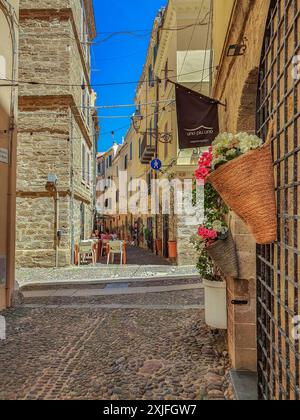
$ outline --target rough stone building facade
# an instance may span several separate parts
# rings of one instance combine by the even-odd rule
[[[258,371],[258,386],[260,399],[300,399],[300,364],[299,341],[296,332],[297,320],[300,314],[299,265],[300,237],[299,232],[299,106],[300,80],[299,67],[300,41],[299,36],[300,0],[227,0],[223,2],[215,0],[213,39],[217,69],[214,74],[213,96],[228,105],[220,108],[220,123],[222,131],[237,132],[243,131],[255,133],[264,138],[271,118],[275,121],[272,142],[277,203],[278,235],[276,242],[269,246],[257,246],[245,226],[235,215],[231,214],[231,226],[238,249],[241,271],[241,279],[227,278],[229,351],[234,367],[243,370]],[[229,48],[234,45],[243,45],[243,53],[237,56],[229,56]],[[227,21],[225,27],[219,27],[226,16]]]
[[[20,118],[18,143],[17,206],[17,241],[16,260],[18,266],[65,266],[73,261],[75,243],[81,239],[89,237],[93,228],[94,208],[95,159],[96,152],[97,118],[89,107],[96,101],[90,85],[90,42],[95,36],[95,27],[92,0],[66,0],[46,1],[20,0],[20,37],[19,70],[20,87],[19,94],[19,114]],[[58,196],[46,188],[48,175],[56,175]]]

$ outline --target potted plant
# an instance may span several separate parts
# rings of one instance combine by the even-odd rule
[[[261,139],[256,136],[245,133],[240,133],[235,135],[228,133],[220,134],[215,140],[211,151],[212,155],[212,159],[209,167],[199,163],[198,176],[205,178],[207,182],[211,183],[218,192],[224,201],[246,224],[254,236],[257,244],[269,244],[276,240],[277,234],[277,227],[275,193],[275,188],[273,170],[273,162],[271,150],[271,139],[273,128],[273,123],[271,123],[265,144]]]
[[[178,258],[177,257],[177,241],[168,241],[168,252],[169,258],[174,259]]]
[[[205,321],[208,326],[214,329],[218,329],[223,330],[227,329],[227,308],[226,287],[226,283],[222,278],[219,271],[216,268],[213,262],[207,253],[205,245],[199,236],[195,235],[192,239],[192,242],[196,247],[199,252],[199,258],[197,268],[202,279],[205,291]]]

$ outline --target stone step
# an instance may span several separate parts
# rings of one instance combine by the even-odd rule
[[[185,284],[177,285],[157,286],[135,287],[107,288],[85,289],[87,288],[81,289],[72,288],[64,289],[60,288],[56,289],[32,290],[27,291],[25,290],[22,291],[24,298],[47,297],[71,297],[75,298],[80,297],[113,296],[118,295],[129,295],[138,294],[153,293],[170,292],[175,291],[190,290],[203,289],[203,285],[199,283],[195,284]]]
[[[74,289],[78,290],[83,289],[87,289],[124,288],[124,285],[129,288],[140,287],[163,286],[194,284],[203,284],[199,277],[167,277],[165,278],[157,278],[149,279],[145,278],[128,280],[118,279],[95,280],[88,282],[84,281],[80,282],[71,280],[67,282],[62,282],[56,281],[52,283],[47,282],[43,282],[32,285],[26,285],[20,288],[21,292],[29,291],[69,289]]]

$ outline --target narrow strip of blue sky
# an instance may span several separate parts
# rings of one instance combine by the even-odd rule
[[[96,39],[96,44],[92,46],[92,83],[102,83],[139,80],[143,67],[150,37],[149,32],[135,33],[136,37],[127,34],[115,36],[105,42],[98,42],[107,37],[109,32],[151,29],[159,8],[166,5],[167,0],[94,0],[95,15],[98,35]],[[101,116],[129,115],[134,112],[134,108],[126,108],[125,114],[123,109],[100,110],[101,134],[99,144],[99,151],[106,151],[112,144],[111,130],[116,132],[116,139],[120,143],[130,124],[130,119],[101,119]],[[133,103],[135,91],[135,85],[124,85],[100,87],[96,88],[98,97],[97,104],[102,105],[127,104]]]

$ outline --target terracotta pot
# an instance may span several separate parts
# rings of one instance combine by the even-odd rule
[[[169,258],[175,258],[173,259],[177,258],[177,242],[175,241],[169,241],[168,244]]]
[[[156,239],[156,251],[158,255],[162,255],[162,240],[160,239]]]
[[[75,244],[74,253],[74,263],[77,267],[78,263],[79,253],[79,248],[78,244]]]

